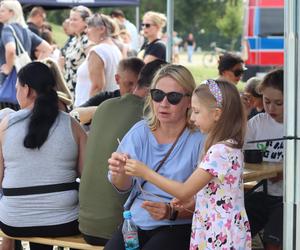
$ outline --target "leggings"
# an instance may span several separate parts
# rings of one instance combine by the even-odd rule
[[[139,241],[140,249],[143,250],[180,250],[189,249],[189,245],[191,233],[191,224],[186,224],[183,225],[162,226],[152,230],[143,230],[139,229],[138,233],[139,237]],[[120,226],[118,230],[112,237],[105,246],[104,250],[123,250],[125,249],[122,232],[122,226]]]

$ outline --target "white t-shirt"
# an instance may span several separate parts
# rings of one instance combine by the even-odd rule
[[[259,113],[248,121],[244,149],[258,149],[257,143],[247,143],[248,141],[255,140],[270,139],[279,138],[283,137],[284,129],[283,123],[279,123],[274,120],[271,116],[266,113]],[[270,162],[282,162],[284,153],[284,141],[274,141],[270,142],[260,143],[266,146],[266,151],[264,152],[263,161]],[[280,181],[273,183],[270,181],[268,181],[268,194],[276,196],[283,196],[283,183],[284,182]]]
[[[106,85],[103,91],[113,91],[119,88],[115,80],[115,76],[119,62],[122,58],[122,54],[116,45],[112,44],[107,44],[103,43],[95,46],[91,49],[87,58],[79,67],[77,71],[77,82],[75,92],[75,100],[74,105],[75,107],[79,106],[87,101],[91,97],[89,96],[91,85],[91,81],[89,77],[88,64],[87,60],[92,50],[100,57],[104,64],[105,75]]]

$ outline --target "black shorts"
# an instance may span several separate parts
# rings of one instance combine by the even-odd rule
[[[263,192],[254,192],[245,200],[245,204],[246,210],[250,224],[251,232],[252,236],[254,236],[260,231],[264,228],[264,234],[263,241],[266,243],[271,243],[277,245],[282,245],[283,237],[283,209],[282,196],[273,196],[267,195]]]

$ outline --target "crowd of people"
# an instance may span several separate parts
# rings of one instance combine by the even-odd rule
[[[89,8],[80,5],[71,9],[69,17],[62,25],[69,38],[60,50],[53,40],[51,27],[46,21],[46,11],[41,7],[35,7],[30,11],[26,24],[20,3],[14,0],[2,0],[0,4],[1,39],[0,44],[1,84],[13,72],[17,75],[16,88],[17,103],[1,102],[0,121],[0,176],[2,195],[0,201],[0,229],[10,237],[45,236],[69,236],[81,233],[88,244],[104,246],[108,250],[120,250],[125,248],[122,233],[122,210],[130,210],[134,221],[137,226],[140,249],[148,250],[219,249],[251,249],[251,238],[264,229],[263,241],[266,249],[281,249],[283,229],[282,174],[268,181],[268,193],[254,192],[245,201],[242,175],[244,167],[243,149],[258,148],[247,141],[270,138],[265,144],[264,161],[282,162],[284,151],[282,142],[277,142],[276,138],[283,135],[283,69],[272,70],[262,79],[254,77],[248,80],[243,93],[239,93],[236,86],[245,70],[244,62],[239,56],[229,53],[220,56],[218,64],[218,75],[197,85],[190,71],[185,66],[166,62],[166,46],[162,39],[162,31],[166,23],[165,14],[149,11],[144,14],[141,25],[144,42],[141,47],[137,29],[125,16],[121,10],[113,10],[110,15],[92,12]],[[16,73],[15,66],[16,44],[13,29],[32,60]],[[4,250],[17,249],[12,239],[4,238],[0,247]],[[195,42],[191,33],[187,42],[190,62],[195,48]],[[52,249],[52,246],[30,243],[30,249]]]

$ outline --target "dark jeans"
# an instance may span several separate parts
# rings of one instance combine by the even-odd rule
[[[164,226],[151,230],[143,230],[139,229],[138,233],[139,237],[140,250],[182,250],[189,249],[190,238],[191,234],[191,224],[186,224],[184,225]],[[122,232],[122,226],[120,226],[118,230],[112,237],[105,246],[104,250],[123,250],[125,249],[123,237]]]

